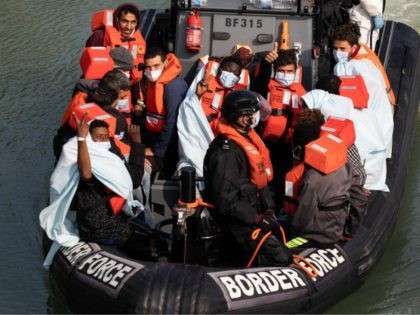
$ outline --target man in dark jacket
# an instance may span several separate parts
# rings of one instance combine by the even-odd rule
[[[146,159],[151,163],[153,171],[161,171],[170,176],[175,172],[178,157],[177,148],[178,144],[176,123],[179,106],[185,97],[188,87],[185,81],[180,75],[182,68],[180,62],[174,54],[165,54],[164,51],[156,47],[150,47],[145,54],[145,62],[144,73],[145,77],[142,82],[145,98],[145,109],[140,123],[144,142],[146,146]],[[138,123],[134,119],[133,123]]]
[[[223,233],[220,243],[220,260],[223,265],[236,266],[245,266],[255,250],[258,240],[251,240],[251,233],[259,227],[264,235],[270,231],[277,232],[278,227],[274,213],[274,202],[267,186],[272,177],[272,169],[268,151],[262,141],[253,129],[257,122],[257,113],[260,107],[256,94],[246,91],[234,91],[225,97],[222,106],[222,118],[218,127],[218,135],[210,145],[204,160],[204,172],[206,180],[206,199],[215,206],[214,217],[220,226]],[[262,246],[256,261],[257,265],[287,265],[290,261],[290,255],[276,236],[271,235]]]
[[[364,216],[367,205],[367,199],[359,182],[359,176],[353,174],[350,164],[347,163],[333,172],[328,174],[324,174],[306,164],[305,165],[305,171],[299,188],[298,207],[291,221],[291,229],[292,233],[309,241],[304,246],[314,246],[318,247],[329,246],[337,242],[343,237],[346,220],[350,210],[349,203],[357,214],[358,221]],[[304,148],[306,144],[318,138],[320,134],[320,126],[308,123],[300,123],[296,125],[293,137],[293,146],[294,158],[303,161],[305,152]]]

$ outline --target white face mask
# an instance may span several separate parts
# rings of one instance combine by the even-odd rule
[[[95,142],[95,144],[102,148],[106,150],[109,150],[111,147],[111,142],[109,141],[105,141],[107,142]]]
[[[120,110],[128,110],[129,106],[129,102],[128,99],[122,99],[117,101],[117,109]]]
[[[149,71],[151,70],[145,70],[144,73],[148,80],[152,82],[156,82],[162,74],[163,68],[161,69],[155,70]]]
[[[219,78],[220,81],[224,88],[231,88],[237,84],[239,82],[240,78],[234,74],[234,73],[222,70],[221,74]]]
[[[251,126],[251,129],[253,129],[259,124],[260,120],[260,111],[257,111],[253,116],[253,122]]]
[[[281,72],[277,72],[275,73],[275,77],[274,79],[280,84],[287,87],[291,85],[295,80],[295,73],[287,73]]]
[[[333,56],[335,60],[339,63],[344,63],[348,61],[348,53],[343,51],[333,50]]]

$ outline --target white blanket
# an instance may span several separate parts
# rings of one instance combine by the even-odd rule
[[[334,69],[334,73],[339,76],[348,75],[361,75],[365,82],[369,94],[368,109],[372,111],[380,123],[381,128],[386,147],[386,157],[390,158],[392,154],[392,146],[393,128],[394,126],[392,108],[387,95],[384,81],[380,72],[376,67],[366,62],[355,60],[351,60],[345,63],[337,63]]]
[[[70,205],[77,189],[80,177],[77,164],[77,138],[73,137],[63,146],[63,150],[59,160],[50,180],[50,202],[49,206],[43,209],[39,216],[40,224],[46,233],[49,239],[57,243],[52,248],[58,249],[57,244],[68,247],[74,246],[79,240],[79,236],[77,226],[74,217],[69,214]],[[131,178],[122,160],[116,155],[94,143],[89,135],[86,139],[91,163],[92,173],[97,179],[112,191],[126,199],[123,211],[130,216],[134,215],[131,207],[138,207],[142,210],[144,208],[142,204],[136,200],[133,200],[133,187]],[[50,264],[55,253],[50,253],[48,257],[51,261],[45,262],[44,265]]]
[[[179,107],[178,117],[177,121],[179,161],[178,166],[178,170],[185,166],[190,166],[194,167],[198,176],[203,176],[203,164],[205,155],[209,145],[214,138],[214,136],[200,103],[200,101],[196,94],[196,87],[198,82],[204,78],[205,67],[202,66],[198,71],[187,93],[186,97]]]
[[[310,109],[319,109],[324,116],[325,120],[329,117],[336,117],[348,119],[351,119],[351,113],[353,110],[353,104],[351,99],[337,95],[331,94],[323,90],[318,89],[314,89],[302,96],[302,98]]]

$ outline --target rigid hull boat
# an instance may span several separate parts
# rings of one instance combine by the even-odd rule
[[[304,262],[300,269],[295,264],[284,267],[232,268],[217,268],[178,263],[141,261],[133,259],[113,247],[81,242],[70,248],[63,247],[58,251],[50,268],[52,280],[60,291],[70,309],[78,313],[320,313],[360,287],[382,255],[394,229],[398,216],[410,154],[419,100],[420,63],[417,53],[420,47],[419,35],[412,28],[400,23],[387,21],[382,32],[378,53],[389,76],[398,104],[395,108],[392,158],[388,160],[387,182],[390,192],[374,191],[369,200],[367,215],[351,241],[327,249],[313,248],[306,249],[299,254],[316,267],[317,275],[311,276],[304,272]],[[280,23],[284,20],[288,21],[293,47],[300,50],[300,64],[303,70],[303,85],[312,88],[317,77],[317,60],[313,54],[314,48],[318,42],[322,18],[322,6],[314,6],[312,1],[283,1],[284,7],[264,8],[236,1],[213,0],[208,6],[202,1],[173,1],[169,11],[147,10],[142,12],[142,31],[149,45],[159,45],[168,50],[174,51],[183,64],[186,77],[200,55],[228,55],[234,44],[247,44],[257,51],[270,50],[278,36]],[[157,175],[152,186],[152,210],[155,216],[162,220],[170,218],[172,209],[178,199],[178,182],[171,180],[160,179]],[[203,25],[200,52],[190,52],[185,47],[185,35],[186,21],[191,10],[199,12]]]

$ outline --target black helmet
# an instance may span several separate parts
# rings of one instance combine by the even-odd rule
[[[222,115],[228,122],[233,123],[241,116],[246,115],[251,115],[260,109],[260,103],[258,98],[256,94],[252,92],[244,90],[234,91],[229,94],[224,98],[221,111]]]

